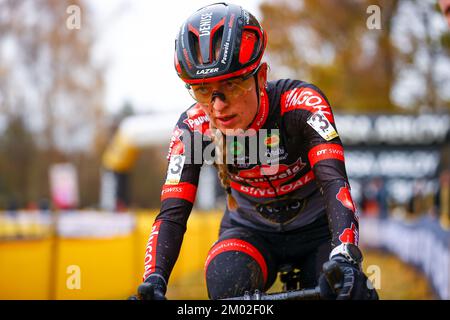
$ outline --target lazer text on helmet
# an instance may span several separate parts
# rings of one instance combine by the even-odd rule
[[[208,68],[200,70],[199,70],[195,73],[198,74],[206,74],[204,75],[217,72],[220,69],[218,68]]]

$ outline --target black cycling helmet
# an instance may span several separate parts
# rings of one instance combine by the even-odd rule
[[[195,84],[216,81],[240,76],[255,70],[260,64],[267,42],[266,34],[255,17],[238,5],[223,3],[216,3],[200,9],[190,16],[182,26],[175,41],[175,67],[179,77],[188,84]]]

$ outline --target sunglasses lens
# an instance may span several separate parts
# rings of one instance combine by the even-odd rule
[[[217,86],[212,84],[202,85],[194,85],[188,86],[188,90],[191,96],[198,102],[202,104],[210,104],[212,101],[213,93],[218,91],[223,94],[228,101],[234,101],[241,97],[252,89],[253,82],[251,77],[255,74],[255,70],[253,72],[242,77],[223,81],[219,82]]]
[[[213,91],[212,87],[205,86],[201,85],[203,86],[191,86],[188,90],[190,94],[194,99],[200,103],[205,104],[209,104],[211,101]]]

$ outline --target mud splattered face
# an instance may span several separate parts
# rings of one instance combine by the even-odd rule
[[[261,91],[266,81],[267,71],[266,65],[262,65],[260,69],[256,74],[258,78],[259,90],[257,90],[255,76],[251,76],[244,80],[239,80],[239,83],[220,82],[214,83],[209,83],[205,93],[209,91],[210,103],[205,103],[201,105],[215,126],[223,133],[227,130],[247,129],[255,117],[258,111],[258,95]]]

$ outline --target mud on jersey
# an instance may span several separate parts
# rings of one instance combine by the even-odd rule
[[[333,247],[345,242],[358,243],[358,219],[351,195],[345,168],[343,147],[337,132],[332,111],[326,97],[317,87],[302,81],[285,79],[269,83],[261,98],[259,110],[248,131],[253,133],[227,140],[228,170],[230,174],[232,193],[239,205],[236,211],[226,210],[224,218],[255,229],[278,232],[296,229],[314,221],[325,211],[328,217]],[[199,105],[194,105],[182,114],[175,128],[169,145],[167,178],[161,193],[161,209],[153,226],[146,252],[144,279],[154,272],[160,273],[167,281],[178,256],[186,226],[195,198],[201,166],[214,157],[214,145],[209,137],[209,119]]]

